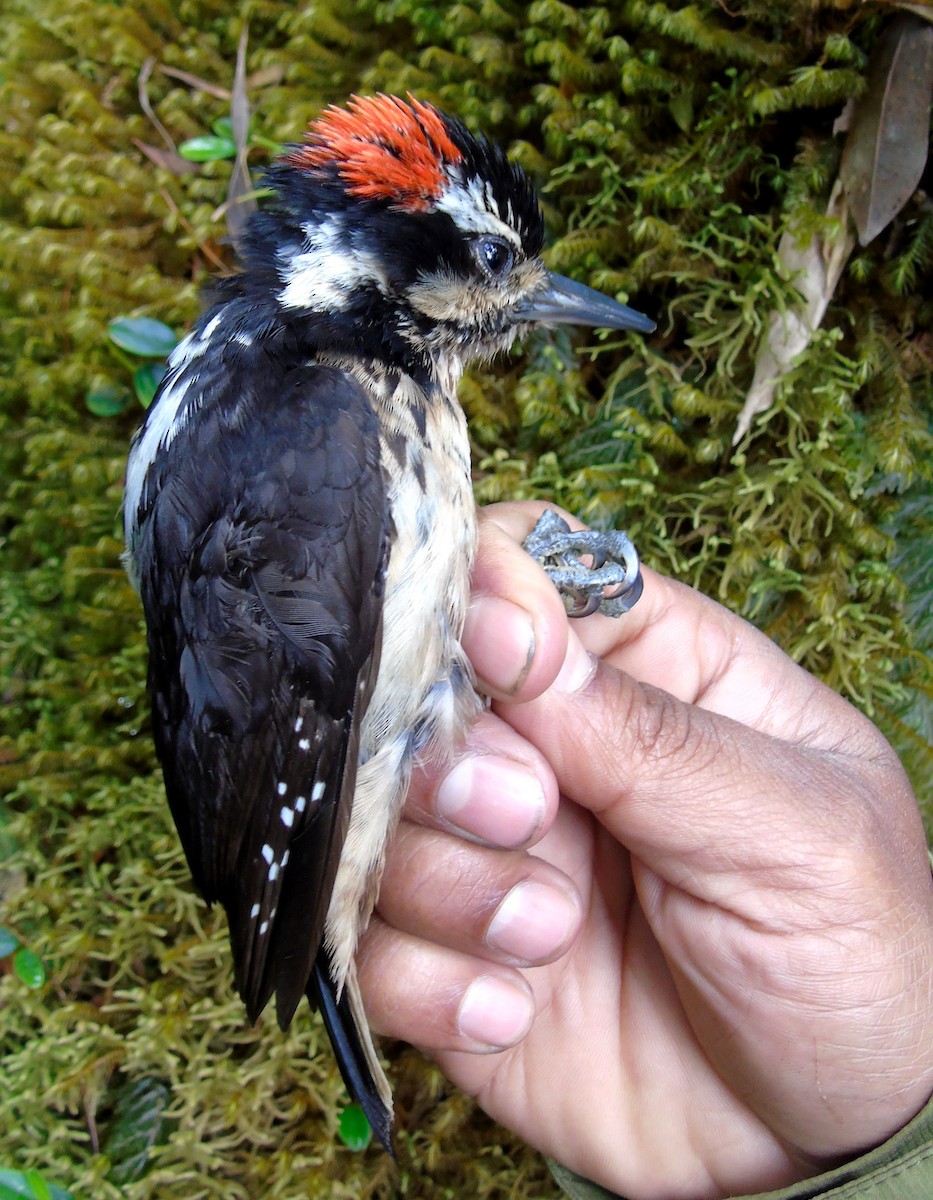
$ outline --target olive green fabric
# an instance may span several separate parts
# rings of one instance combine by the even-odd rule
[[[933,1099],[912,1122],[882,1145],[860,1157],[823,1175],[805,1180],[785,1188],[751,1196],[735,1197],[730,1200],[929,1200],[933,1195]],[[549,1162],[554,1177],[565,1193],[574,1200],[624,1200],[599,1185],[584,1179],[557,1163]]]

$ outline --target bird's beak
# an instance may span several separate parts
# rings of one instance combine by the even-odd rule
[[[518,320],[548,324],[568,323],[600,328],[627,330],[649,333],[655,330],[656,324],[653,320],[597,291],[563,276],[549,272],[545,289],[522,301],[514,311]]]

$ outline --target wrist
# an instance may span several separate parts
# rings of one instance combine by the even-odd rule
[[[933,1098],[909,1123],[879,1146],[852,1160],[820,1175],[811,1177],[779,1190],[740,1196],[722,1196],[719,1200],[928,1200],[933,1194]],[[577,1175],[549,1158],[548,1164],[562,1191],[573,1200],[625,1200],[625,1198]]]

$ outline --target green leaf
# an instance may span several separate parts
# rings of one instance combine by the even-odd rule
[[[199,162],[208,162],[232,158],[236,156],[236,146],[231,136],[202,135],[183,142],[178,148],[179,154],[188,161]]]
[[[211,127],[213,133],[218,137],[233,141],[233,125],[231,117],[225,116],[216,120]]]
[[[0,1171],[0,1200],[17,1200],[21,1197],[26,1197],[30,1200],[35,1200],[34,1193],[23,1173],[8,1170]]]
[[[111,340],[123,350],[139,357],[166,358],[174,348],[178,340],[173,330],[160,321],[146,317],[139,318],[119,318],[111,322],[108,327],[108,333]]]
[[[153,363],[143,365],[134,372],[133,379],[135,393],[143,408],[149,407],[166,372],[165,365]]]
[[[159,1142],[166,1126],[165,1113],[170,1097],[170,1089],[163,1080],[152,1076],[124,1082],[117,1091],[114,1100],[114,1115],[110,1123],[102,1150],[111,1163],[107,1178],[115,1185],[121,1186],[142,1177],[148,1165],[151,1148]]]
[[[20,947],[13,955],[12,961],[14,974],[28,987],[34,990],[43,986],[46,981],[46,970],[43,961],[35,952],[24,947]]]
[[[20,1197],[26,1197],[30,1200],[34,1200],[34,1193],[24,1173],[8,1169],[0,1170],[0,1200],[6,1200],[7,1196]]]
[[[372,1130],[362,1108],[357,1104],[351,1103],[342,1110],[339,1117],[338,1130],[340,1138],[349,1149],[359,1152],[365,1150],[369,1145],[372,1139]]]
[[[28,1200],[74,1200],[72,1193],[54,1185],[48,1184],[38,1171],[34,1169],[24,1172],[8,1169],[0,1169],[0,1200],[19,1200],[24,1197]]]
[[[128,393],[112,387],[104,387],[86,395],[85,400],[86,407],[93,415],[106,418],[116,416],[125,411],[131,399]]]
[[[25,1177],[33,1193],[37,1200],[52,1200],[52,1192],[49,1185],[35,1169],[30,1169],[25,1173]]]
[[[684,133],[690,133],[694,126],[694,107],[692,91],[682,90],[672,94],[668,104],[669,110],[679,129]]]
[[[0,958],[8,957],[19,947],[20,943],[19,939],[12,931],[5,927],[0,926]]]

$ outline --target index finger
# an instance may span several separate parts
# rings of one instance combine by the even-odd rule
[[[741,618],[695,590],[643,566],[644,591],[638,603],[620,619],[596,615],[570,622],[568,653],[570,657],[586,652],[625,672],[635,680],[660,689],[678,699],[792,744],[861,754],[886,745],[879,732],[847,702],[791,660],[770,639]],[[544,505],[511,503],[491,506],[485,510],[486,518],[511,537],[514,547],[512,560],[500,549],[497,564],[498,578],[484,577],[486,591],[506,586],[512,571],[528,572],[528,559],[521,547]],[[539,677],[548,686],[557,675],[550,670]],[[583,524],[562,513],[577,528]]]

